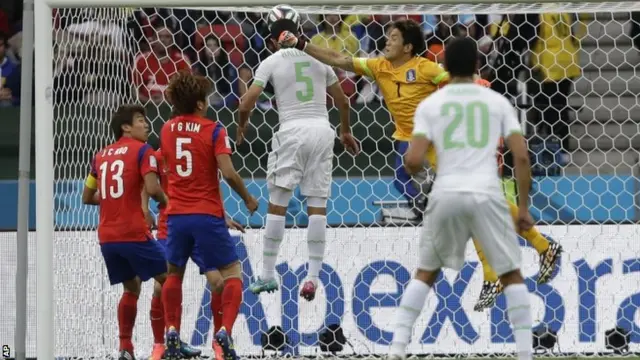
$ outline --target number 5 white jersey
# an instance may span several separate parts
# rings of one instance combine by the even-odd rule
[[[505,138],[514,133],[521,131],[515,110],[509,101],[497,92],[476,84],[449,84],[420,103],[416,111],[414,122],[414,136],[424,136],[431,141],[436,150],[438,161],[438,177],[433,191],[452,190],[502,194],[499,179],[496,152],[501,138]]]
[[[254,77],[254,84],[265,87],[268,81],[273,86],[281,124],[294,120],[315,121],[319,120],[328,122],[328,117],[326,105],[327,87],[337,82],[337,77],[330,67],[314,59],[302,51],[295,49],[281,49],[269,57],[259,65]]]

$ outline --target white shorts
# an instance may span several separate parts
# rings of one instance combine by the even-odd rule
[[[332,177],[335,131],[329,126],[293,126],[282,129],[274,134],[272,141],[272,150],[268,157],[267,172],[267,178],[268,186],[275,186],[293,190],[299,185],[302,196],[322,197],[329,198]]]
[[[419,259],[419,269],[431,271],[445,267],[459,271],[464,263],[465,251],[467,243],[472,237],[479,242],[489,263],[499,276],[521,267],[521,251],[510,212],[506,200],[502,194],[490,194],[463,192],[447,192],[439,191],[431,194],[425,214],[425,218],[420,242]]]

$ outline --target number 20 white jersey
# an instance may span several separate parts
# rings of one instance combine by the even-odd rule
[[[498,171],[496,152],[502,138],[507,138],[510,134],[522,132],[515,109],[505,97],[498,93],[481,85],[471,84],[450,84],[421,102],[416,110],[414,122],[414,136],[424,136],[431,141],[436,150],[438,162],[437,175],[433,191],[442,190],[465,191],[502,194]]]
[[[254,84],[264,87],[269,81],[273,86],[281,124],[295,120],[322,121],[328,122],[328,115],[326,105],[327,87],[339,81],[332,68],[318,61],[300,50],[294,49],[281,49],[270,56],[259,65],[254,77]]]

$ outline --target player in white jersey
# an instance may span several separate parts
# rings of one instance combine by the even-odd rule
[[[418,107],[415,114],[413,136],[405,158],[405,165],[411,174],[422,170],[424,157],[430,145],[435,147],[438,161],[438,173],[425,214],[419,249],[418,271],[406,288],[396,314],[393,340],[390,349],[390,358],[404,358],[406,346],[410,343],[412,328],[442,267],[458,270],[462,268],[466,246],[471,236],[479,241],[489,262],[502,281],[507,302],[508,317],[512,325],[519,360],[532,359],[532,319],[529,294],[520,271],[521,253],[512,219],[500,183],[495,155],[500,139],[504,138],[513,153],[517,179],[520,192],[518,226],[525,229],[534,225],[528,210],[528,196],[531,179],[529,159],[525,141],[521,133],[515,110],[506,98],[490,89],[474,84],[473,77],[477,70],[477,50],[475,42],[470,38],[460,38],[451,41],[446,47],[445,66],[451,77],[449,84],[423,101]]]
[[[272,140],[272,150],[268,158],[267,180],[269,193],[269,204],[263,246],[263,265],[262,274],[249,288],[253,293],[270,292],[278,289],[275,266],[280,245],[285,233],[285,218],[288,205],[296,186],[300,187],[301,194],[306,197],[308,218],[307,237],[309,256],[308,280],[303,284],[300,295],[309,301],[314,300],[325,250],[326,206],[330,191],[332,176],[335,132],[329,121],[326,102],[327,94],[331,95],[340,112],[340,123],[341,140],[346,149],[353,154],[358,153],[358,144],[351,134],[349,119],[349,103],[333,70],[301,51],[294,49],[279,49],[258,66],[253,83],[243,97],[239,109],[239,120],[237,144],[242,143],[251,111],[267,83],[271,83],[274,89],[280,124]],[[276,39],[283,30],[297,32],[298,25],[289,19],[281,19],[271,25],[272,40],[277,47]]]

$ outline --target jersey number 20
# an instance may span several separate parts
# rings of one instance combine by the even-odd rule
[[[468,147],[481,148],[486,147],[489,141],[489,110],[487,104],[483,102],[476,101],[464,105],[458,102],[451,102],[443,104],[441,111],[441,116],[453,117],[453,119],[446,128],[444,134],[444,150]],[[464,141],[453,139],[453,135],[463,122],[465,123],[466,131],[463,137]]]
[[[124,169],[124,162],[121,160],[116,160],[110,163],[104,162],[100,165],[100,195],[102,199],[107,199],[107,192],[111,198],[114,199],[120,198],[124,192],[124,184],[122,176]],[[107,191],[107,178],[109,174],[113,183]]]

